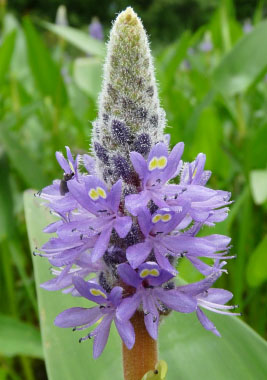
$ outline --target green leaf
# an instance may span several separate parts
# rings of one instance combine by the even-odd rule
[[[24,18],[24,27],[27,44],[27,48],[29,64],[30,65],[35,82],[39,89],[41,93],[45,96],[50,96],[53,100],[56,105],[63,106],[67,103],[67,93],[60,70],[58,66],[53,60],[48,50],[39,36],[32,23],[29,18]]]
[[[56,25],[51,23],[45,22],[41,22],[41,25],[53,33],[57,35],[70,43],[77,48],[83,51],[84,53],[101,57],[105,57],[105,44],[102,42],[93,38],[87,34],[79,30],[72,27]]]
[[[247,264],[247,279],[248,283],[251,287],[255,287],[260,286],[263,282],[267,280],[267,234],[260,243],[252,253]]]
[[[229,379],[234,380],[265,380],[267,368],[266,358],[267,352],[267,346],[264,340],[238,318],[219,315],[208,315],[222,334],[222,338],[218,338],[201,327],[195,315],[186,315],[173,312],[162,324],[160,330],[160,358],[166,361],[168,365],[168,378],[188,380],[194,379],[217,380]],[[59,292],[49,292],[39,288],[40,283],[50,278],[48,269],[49,264],[43,259],[37,257],[33,260],[37,288],[45,359],[50,380],[57,380],[63,378],[67,380],[81,380],[90,374],[90,378],[94,379],[108,380],[111,376],[115,379],[122,379],[120,344],[120,339],[113,328],[107,346],[102,356],[94,362],[92,358],[92,341],[79,345],[76,340],[81,336],[69,329],[60,329],[53,326],[53,321],[58,313],[68,307],[89,305],[85,302]],[[41,245],[48,239],[42,232],[42,228],[53,220],[47,209],[40,207],[40,202],[33,197],[33,191],[27,191],[24,196],[26,219],[31,249]]]
[[[217,68],[215,69],[213,77],[216,88],[225,95],[233,95],[245,91],[262,71],[267,66],[267,51],[264,49],[267,31],[267,20],[257,25],[252,32],[244,36],[222,60]]]
[[[6,315],[0,314],[0,354],[10,357],[18,355],[29,356],[36,358],[43,358],[43,353],[42,349],[40,332],[33,326]]]
[[[5,119],[1,124],[0,131],[0,139],[1,143],[9,157],[12,164],[24,180],[28,186],[34,186],[40,188],[46,185],[49,181],[36,161],[32,156],[30,151],[22,145],[22,142],[18,135],[11,130],[11,126],[16,123],[16,120],[12,114],[10,117]],[[25,118],[22,114],[22,120]]]
[[[263,204],[267,199],[267,170],[254,170],[250,172],[250,182],[252,193],[253,198],[255,203],[258,205]]]
[[[8,69],[12,56],[15,44],[16,38],[16,31],[11,31],[5,38],[0,48],[0,84],[1,86],[3,82],[6,75],[8,71]]]
[[[79,87],[94,99],[97,99],[101,88],[102,76],[102,65],[100,60],[96,58],[77,58],[74,63],[73,73],[74,79],[76,83]]]

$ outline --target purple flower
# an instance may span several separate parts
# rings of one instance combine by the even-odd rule
[[[102,287],[95,283],[85,281],[78,276],[73,276],[73,282],[74,286],[81,296],[86,298],[91,301],[95,302],[99,305],[91,308],[84,308],[76,307],[65,310],[56,317],[55,321],[55,325],[64,328],[73,327],[77,330],[83,330],[93,325],[101,319],[102,319],[96,328],[83,338],[80,339],[80,342],[84,340],[94,338],[93,355],[95,359],[100,356],[106,345],[109,334],[112,321],[114,322],[121,338],[129,350],[133,347],[135,340],[134,330],[131,322],[118,319],[116,315],[116,309],[121,301],[123,289],[121,287],[117,286],[113,288],[110,294],[107,294]],[[83,326],[78,328],[77,326]]]
[[[102,25],[98,20],[97,18],[93,18],[91,24],[89,26],[89,32],[90,36],[94,38],[102,41],[104,37],[103,34],[103,30]]]
[[[138,218],[138,222],[145,239],[143,242],[134,245],[127,248],[126,255],[129,263],[134,269],[144,262],[153,249],[156,260],[160,267],[169,271],[174,275],[178,273],[170,262],[166,255],[177,257],[186,256],[198,269],[202,269],[201,264],[203,263],[196,257],[207,257],[215,259],[221,258],[225,258],[225,256],[230,239],[222,235],[213,235],[203,238],[194,237],[186,234],[170,234],[181,222],[185,216],[189,207],[185,204],[181,211],[177,213],[168,209],[159,209],[152,216],[147,208],[139,209]],[[219,250],[221,253],[214,253]]]
[[[167,271],[161,268],[153,262],[146,262],[139,267],[137,272],[132,269],[130,265],[125,263],[118,266],[118,273],[121,279],[127,284],[137,289],[134,295],[130,297],[124,298],[118,307],[117,312],[117,318],[122,321],[126,321],[130,319],[142,303],[142,305],[144,312],[144,319],[147,330],[151,337],[156,340],[158,335],[159,313],[160,312],[164,311],[164,307],[183,313],[190,313],[196,310],[197,304],[195,299],[185,294],[181,293],[177,290],[170,290],[164,289],[160,286],[173,278],[173,276]]]
[[[133,166],[141,181],[141,185],[139,193],[137,194],[128,195],[125,200],[126,207],[133,215],[137,215],[138,210],[146,205],[151,199],[159,207],[169,207],[164,200],[165,195],[176,193],[177,186],[173,185],[165,185],[167,181],[175,177],[179,172],[181,168],[180,165],[180,159],[185,145],[182,143],[177,144],[169,155],[167,145],[163,143],[157,143],[151,150],[146,161],[140,153],[132,151],[130,155]]]
[[[202,308],[219,314],[240,316],[240,313],[235,313],[228,311],[234,309],[238,307],[237,305],[224,305],[233,297],[232,293],[224,289],[210,288],[213,284],[220,276],[222,272],[222,266],[226,264],[223,262],[215,265],[214,270],[210,275],[203,280],[196,283],[189,284],[181,287],[179,289],[189,296],[195,297],[197,303],[197,307],[196,312],[198,319],[204,328],[212,332],[217,336],[221,336],[220,334],[214,325],[204,313]]]
[[[76,235],[80,233],[85,229],[90,236],[90,228],[100,234],[99,235],[92,251],[92,262],[95,262],[103,256],[108,247],[111,233],[113,228],[121,238],[124,238],[130,230],[132,223],[131,217],[121,215],[119,208],[121,196],[122,182],[120,180],[115,183],[109,193],[106,186],[106,185],[95,176],[86,176],[81,184],[76,181],[70,181],[68,185],[69,190],[74,199],[86,210],[89,211],[89,217],[82,222],[79,219],[77,222],[73,222],[72,225],[68,224],[67,229],[64,230],[65,236],[69,234],[70,230],[75,229],[74,234]]]

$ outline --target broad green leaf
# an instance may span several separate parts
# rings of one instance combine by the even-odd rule
[[[215,69],[213,77],[216,88],[225,95],[233,95],[245,91],[262,71],[267,66],[267,51],[263,47],[265,46],[267,31],[267,20],[258,24],[252,32],[244,36],[222,60],[217,68]]]
[[[36,358],[43,358],[43,352],[41,342],[40,332],[33,326],[9,316],[0,313],[0,354],[5,356],[12,357],[17,355],[30,356]]]
[[[102,76],[102,65],[100,60],[92,57],[93,58],[79,58],[75,60],[73,69],[73,73],[74,79],[77,85],[84,91],[94,99],[97,99],[101,88]]]
[[[267,169],[265,170],[254,170],[250,172],[250,183],[252,191],[253,198],[256,204],[259,205],[263,203],[267,200]]]
[[[104,43],[100,41],[93,38],[87,34],[79,30],[72,27],[58,25],[46,22],[41,22],[41,25],[53,33],[57,35],[70,43],[77,48],[83,51],[84,53],[96,56],[103,57],[105,56],[105,47]]]
[[[24,18],[24,28],[27,44],[28,59],[36,85],[37,85],[41,93],[45,96],[50,96],[56,105],[63,106],[67,103],[67,94],[62,76],[58,65],[52,59],[49,51],[44,44],[43,41],[38,34],[29,18]]]
[[[0,85],[2,85],[2,83],[8,71],[8,69],[12,56],[15,44],[16,38],[16,31],[11,31],[5,38],[1,46],[0,47]]]
[[[234,380],[265,380],[267,371],[267,345],[264,340],[238,318],[219,315],[208,315],[222,334],[222,338],[218,338],[202,328],[195,315],[186,315],[173,312],[162,324],[160,330],[160,359],[165,360],[168,366],[168,379],[177,379],[190,380],[194,379],[217,380],[229,379]],[[120,340],[113,328],[107,346],[102,356],[94,362],[92,358],[92,342],[88,341],[80,346],[77,342],[77,332],[72,333],[70,329],[59,329],[52,324],[56,315],[65,308],[79,305],[84,306],[84,302],[69,295],[64,295],[59,292],[55,293],[48,292],[39,288],[40,283],[50,278],[48,269],[49,265],[44,259],[36,257],[34,261],[34,266],[39,305],[44,352],[49,378],[49,380],[56,380],[60,379],[69,380],[82,380],[90,373],[90,378],[105,380],[112,378],[122,380],[120,345]],[[50,222],[52,218],[48,211],[40,207],[40,202],[33,197],[33,191],[27,191],[24,198],[26,218],[31,249],[41,246],[49,238],[42,233],[42,228]]]
[[[267,234],[252,253],[247,264],[247,280],[249,285],[253,287],[260,286],[263,282],[267,280]]]

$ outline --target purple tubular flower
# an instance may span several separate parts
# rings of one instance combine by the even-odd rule
[[[93,355],[95,359],[100,356],[106,345],[109,334],[112,321],[115,323],[117,330],[128,349],[133,347],[135,340],[134,330],[131,322],[119,320],[116,315],[116,309],[120,302],[122,297],[122,288],[118,286],[113,288],[110,294],[107,294],[102,287],[95,283],[85,281],[80,277],[75,275],[73,278],[73,284],[81,296],[100,305],[90,308],[85,308],[75,307],[64,311],[57,316],[54,322],[56,326],[64,328],[73,327],[77,330],[82,330],[88,328],[96,323],[102,318],[101,322],[98,325],[93,331],[83,338],[80,339],[80,342],[88,339],[94,338]],[[82,326],[78,328],[77,326]]]
[[[144,319],[147,330],[151,337],[156,340],[158,335],[159,311],[164,311],[164,305],[169,308],[184,313],[189,313],[195,311],[197,307],[197,303],[195,299],[180,292],[171,290],[165,290],[159,286],[173,278],[173,276],[167,271],[161,268],[153,262],[146,262],[139,267],[137,272],[132,269],[130,265],[125,263],[118,266],[118,273],[121,279],[127,284],[137,289],[136,292],[133,296],[125,298],[123,300],[118,307],[116,314],[119,320],[126,321],[130,319],[141,304],[142,304],[144,312]]]
[[[132,152],[130,155],[133,166],[141,181],[141,190],[138,194],[128,195],[125,201],[126,207],[133,215],[137,215],[138,209],[144,207],[151,199],[159,207],[169,207],[164,200],[164,198],[169,192],[174,193],[178,187],[170,185],[164,185],[167,181],[175,177],[179,171],[179,163],[185,145],[182,143],[177,144],[173,149],[169,155],[166,143],[157,143],[151,150],[146,161],[140,153],[136,152]]]
[[[115,183],[109,193],[105,184],[96,177],[94,176],[89,176],[84,179],[83,183],[79,183],[75,181],[70,181],[69,190],[71,194],[83,208],[87,210],[91,214],[85,223],[94,230],[96,230],[99,234],[92,253],[92,261],[94,262],[101,258],[107,250],[112,230],[114,228],[120,237],[124,239],[130,230],[132,223],[130,216],[121,216],[119,210],[120,199],[121,195],[122,183],[120,180]],[[77,225],[77,229],[78,231],[80,222],[78,220]]]

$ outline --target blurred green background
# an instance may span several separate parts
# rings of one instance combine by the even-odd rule
[[[0,289],[1,293],[0,314],[0,379],[46,379],[38,327],[38,315],[31,256],[28,244],[22,197],[24,190],[28,188],[40,189],[62,174],[53,154],[68,144],[75,153],[88,151],[90,141],[91,125],[97,114],[97,99],[100,88],[105,45],[112,20],[115,14],[131,4],[142,18],[150,37],[162,105],[166,112],[172,144],[182,140],[186,143],[184,159],[191,160],[201,151],[208,155],[206,168],[213,171],[209,187],[231,191],[234,202],[228,219],[205,233],[222,233],[232,236],[232,252],[237,254],[237,259],[228,264],[229,275],[222,278],[217,284],[232,291],[247,323],[266,339],[267,303],[267,237],[266,233],[267,179],[267,51],[266,47],[267,27],[267,1],[170,0],[132,1],[100,1],[45,1],[15,0],[8,2],[0,0],[0,202]],[[88,26],[94,16],[98,17],[104,28],[104,42],[89,36]],[[184,264],[180,271],[187,280],[198,280],[197,274],[189,265]],[[58,7],[62,3],[66,5],[67,14],[57,18],[58,24],[54,24]]]

